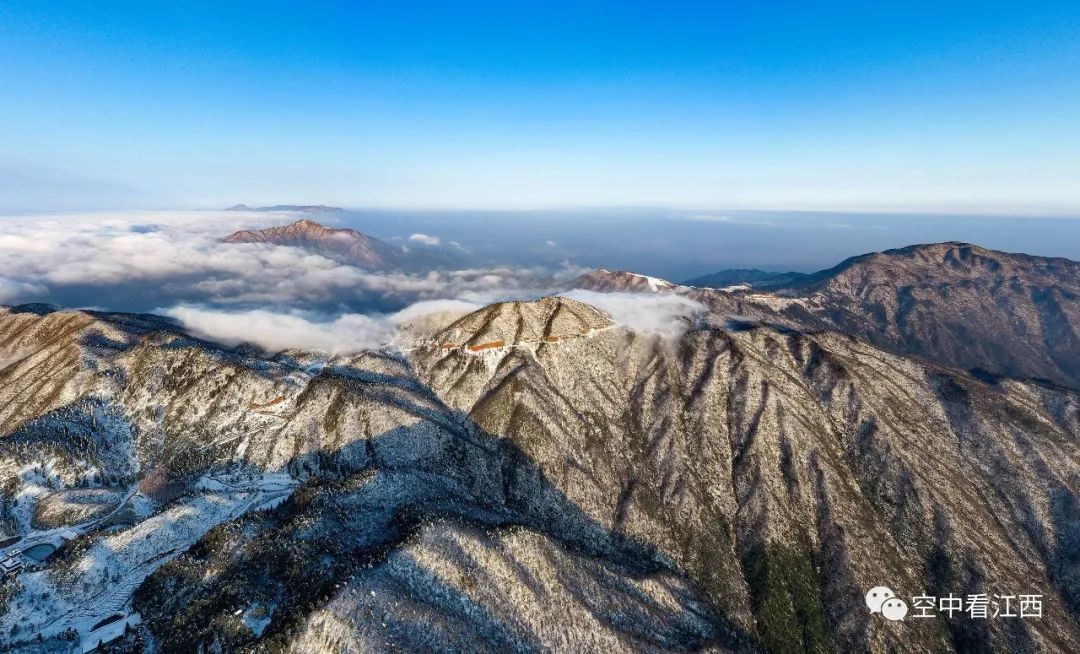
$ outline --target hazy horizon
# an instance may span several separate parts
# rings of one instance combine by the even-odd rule
[[[1080,260],[1080,219],[811,212],[685,211],[640,209],[533,211],[417,211],[369,210],[321,213],[242,211],[137,211],[11,215],[0,218],[0,303],[48,302],[65,306],[88,306],[127,311],[155,311],[186,303],[252,308],[266,306],[311,311],[330,316],[344,313],[397,311],[415,301],[441,298],[480,302],[547,293],[589,269],[626,270],[679,282],[731,268],[755,268],[773,272],[812,272],[829,268],[852,256],[923,243],[962,241],[1001,251]],[[430,271],[396,272],[342,264],[289,247],[255,249],[219,243],[232,231],[288,224],[307,216],[331,227],[351,227],[396,247],[428,252],[438,263]]]

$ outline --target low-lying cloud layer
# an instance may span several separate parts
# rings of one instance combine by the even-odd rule
[[[335,354],[343,354],[383,346],[402,333],[413,333],[418,336],[449,323],[482,305],[454,300],[432,300],[418,302],[401,311],[390,314],[345,314],[332,318],[307,315],[301,312],[276,312],[259,309],[243,311],[225,311],[186,306],[174,307],[164,312],[178,320],[192,335],[229,345],[252,343],[272,352],[291,349],[314,350]]]
[[[289,349],[315,350],[338,354],[378,347],[389,340],[392,333],[385,320],[362,314],[345,314],[331,320],[320,322],[296,313],[279,313],[259,309],[233,312],[182,306],[169,309],[165,313],[179,320],[188,331],[196,336],[228,345],[252,343],[273,352]]]
[[[505,299],[531,299],[566,289],[567,282],[584,271],[568,265],[558,270],[509,266],[410,273],[367,270],[297,248],[262,244],[224,244],[221,239],[234,231],[290,223],[298,216],[280,212],[202,212],[137,212],[0,218],[0,303],[46,302],[64,306],[164,313],[179,320],[194,335],[230,345],[250,342],[271,351],[300,349],[342,354],[426,335],[484,304]],[[609,312],[619,324],[644,332],[678,336],[689,326],[689,317],[704,308],[691,300],[673,295],[604,294],[578,290],[567,294]],[[427,246],[438,244],[437,238],[414,232],[408,241]]]
[[[483,304],[457,300],[429,300],[415,303],[400,311],[388,314],[345,314],[334,317],[312,315],[297,311],[279,312],[260,309],[235,311],[185,306],[174,307],[164,312],[177,319],[193,335],[229,345],[251,343],[273,352],[291,349],[323,351],[332,354],[344,354],[396,343],[407,345],[412,339],[426,337],[479,307]],[[678,339],[691,325],[695,316],[706,308],[696,301],[673,294],[604,293],[574,289],[561,295],[590,304],[607,312],[617,325],[645,334]]]
[[[233,212],[131,212],[123,213],[0,218],[0,303],[46,302],[69,306],[91,306],[130,311],[145,311],[177,304],[193,304],[244,309],[273,307],[339,313],[396,310],[421,299],[456,298],[480,302],[543,292],[557,286],[556,278],[570,278],[579,271],[511,267],[434,271],[419,273],[369,271],[296,248],[262,244],[225,244],[219,240],[233,231],[287,223],[298,217],[287,213]]]

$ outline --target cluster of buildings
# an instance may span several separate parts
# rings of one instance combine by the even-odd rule
[[[79,535],[75,530],[65,529],[50,535],[47,539],[36,540],[30,544],[20,541],[0,551],[0,581],[13,577],[22,571],[35,569],[41,566],[53,552],[66,542],[74,539]]]
[[[16,555],[5,555],[0,561],[0,582],[14,576],[23,570],[26,564],[20,553]]]

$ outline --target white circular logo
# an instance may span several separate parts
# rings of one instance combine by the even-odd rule
[[[891,598],[884,601],[881,606],[881,612],[884,617],[891,621],[902,621],[908,612],[908,607],[905,601],[898,598]]]

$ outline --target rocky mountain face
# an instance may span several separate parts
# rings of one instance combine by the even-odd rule
[[[433,339],[443,349],[463,349],[473,352],[494,348],[513,347],[544,342],[551,343],[566,339],[590,335],[595,331],[612,328],[613,321],[600,310],[584,303],[561,297],[547,297],[533,302],[505,302],[494,304],[464,316],[438,332]]]
[[[689,296],[708,305],[714,313],[808,330],[828,330],[849,334],[892,352],[919,357],[967,369],[990,378],[997,376],[1038,379],[1080,389],[1080,263],[1071,260],[999,252],[960,242],[913,246],[851,258],[830,269],[807,275],[782,276],[726,284],[736,279],[722,274],[712,283],[693,284],[705,288],[674,286],[668,290]],[[597,280],[609,278],[603,270],[590,273],[594,290],[625,290]]]
[[[429,271],[434,269],[459,268],[465,263],[458,254],[444,249],[413,244],[406,248],[395,246],[352,229],[328,228],[313,220],[305,218],[291,224],[256,230],[240,230],[224,238],[224,243],[266,243],[275,245],[295,247],[352,265],[372,270],[392,270]],[[287,210],[307,209],[328,212],[335,208],[325,207],[294,207]],[[276,210],[285,208],[271,207],[259,210]]]
[[[780,312],[795,320],[848,333],[885,348],[996,375],[1042,379],[1080,389],[1080,263],[1068,260],[998,252],[962,242],[914,246],[856,257],[775,292],[781,296],[796,299]]]
[[[494,304],[397,347],[339,357],[225,348],[191,338],[168,321],[150,316],[0,309],[0,518],[8,551],[58,546],[41,564],[23,570],[0,586],[0,635],[18,651],[70,651],[104,629],[101,622],[136,611],[143,622],[115,645],[129,650],[350,652],[371,651],[752,651],[801,652],[1078,651],[1080,636],[1080,394],[1054,385],[974,376],[962,370],[898,356],[851,336],[741,320],[711,310],[680,336],[633,331],[591,306],[565,298]],[[862,596],[882,584],[903,596],[1042,593],[1043,618],[983,620],[939,617],[892,622],[868,613]]]
[[[296,247],[368,268],[385,268],[399,265],[403,262],[404,254],[399,248],[351,229],[328,228],[310,219],[301,219],[291,224],[257,230],[243,230],[233,233],[222,240],[226,243],[260,243]]]

